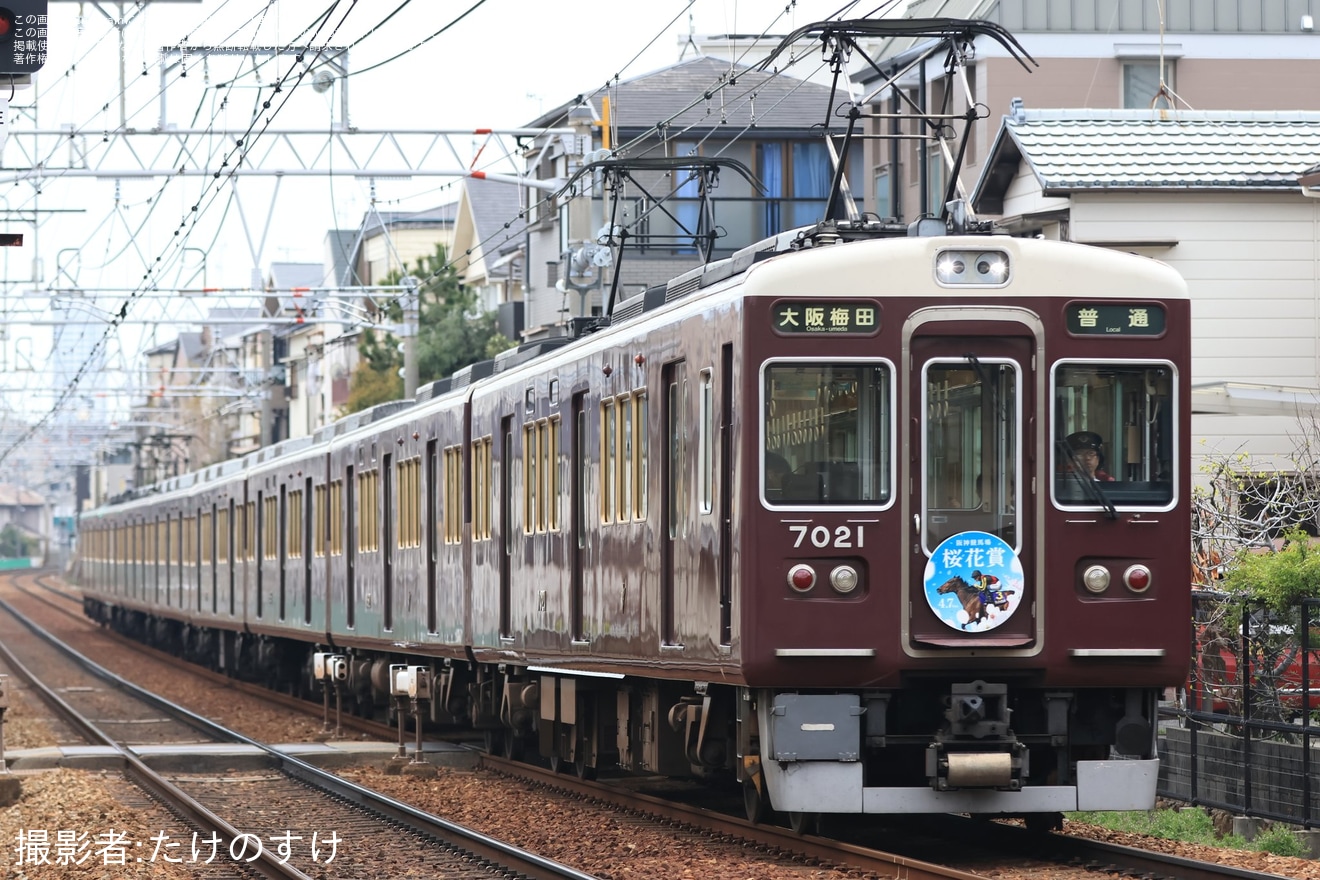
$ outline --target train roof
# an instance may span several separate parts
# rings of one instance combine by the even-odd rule
[[[198,472],[182,475],[133,493],[132,499],[182,492],[243,473],[266,470],[271,463],[311,447],[355,442],[415,417],[414,408],[421,404],[428,410],[462,402],[485,380],[514,378],[552,365],[554,353],[575,356],[616,346],[620,338],[637,333],[639,319],[666,321],[683,312],[707,308],[711,299],[736,286],[739,296],[860,296],[889,297],[911,295],[917,289],[929,297],[937,256],[947,250],[1007,252],[1016,280],[1038,278],[1036,297],[1056,295],[1089,299],[1128,299],[1155,294],[1133,292],[1143,287],[1166,299],[1188,298],[1187,285],[1175,270],[1158,260],[1091,245],[993,235],[901,235],[879,221],[842,221],[783,232],[621,301],[608,321],[579,323],[580,334],[532,341],[422,387],[414,399],[390,401],[342,418],[308,436],[287,440]],[[936,295],[967,296],[967,286],[935,287]],[[1121,270],[1128,281],[1122,286],[1113,285],[1112,274]]]

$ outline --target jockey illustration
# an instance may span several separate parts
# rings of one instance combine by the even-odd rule
[[[972,583],[978,590],[982,603],[988,607],[992,605],[997,607],[1001,610],[1007,610],[1009,602],[1007,597],[1011,591],[1006,591],[999,587],[999,578],[993,575],[983,573],[979,570],[974,570],[971,575]]]

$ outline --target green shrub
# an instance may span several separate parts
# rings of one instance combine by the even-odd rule
[[[1289,826],[1283,825],[1275,825],[1260,833],[1250,844],[1249,848],[1255,850],[1283,856],[1308,858],[1310,854],[1308,849]]]
[[[1320,547],[1313,546],[1310,537],[1299,528],[1286,534],[1283,547],[1277,552],[1259,552],[1243,551],[1236,555],[1221,585],[1227,590],[1243,594],[1277,612],[1286,613],[1294,611],[1303,599],[1320,596]]]

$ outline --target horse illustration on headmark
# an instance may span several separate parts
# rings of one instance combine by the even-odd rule
[[[955,575],[938,588],[937,594],[955,594],[961,603],[968,619],[961,625],[963,629],[989,618],[988,607],[993,606],[1002,611],[1007,611],[1009,606],[1007,596],[1015,592],[1014,590],[994,590],[982,589],[970,583],[961,576]]]

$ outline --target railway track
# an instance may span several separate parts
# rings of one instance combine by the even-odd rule
[[[741,819],[662,798],[628,791],[615,779],[592,784],[527,765],[487,757],[482,760],[491,770],[568,793],[571,797],[603,802],[621,809],[690,828],[696,836],[726,838],[740,846],[780,853],[799,861],[831,864],[881,877],[913,877],[970,878],[986,875],[939,863],[951,851],[963,850],[957,864],[966,865],[979,860],[966,854],[970,846],[990,854],[979,861],[997,860],[1006,874],[1028,863],[1052,877],[1093,876],[1098,872],[1155,878],[1242,878],[1246,880],[1266,880],[1277,875],[1200,862],[1066,836],[1037,834],[1002,824],[947,817],[939,820],[939,834],[932,834],[930,816],[903,829],[902,823],[884,822],[891,828],[888,836],[840,833],[840,840],[803,836],[772,826],[748,824]],[[244,777],[211,780],[212,794],[222,805],[236,796],[241,804],[252,799],[236,793],[238,784],[258,794],[261,802],[278,803],[283,796],[269,787],[277,783],[269,774],[249,774]],[[37,597],[46,604],[81,621],[81,607],[77,597],[43,580],[35,585],[52,598]],[[174,664],[177,659],[127,640],[117,639],[135,650],[144,651]],[[376,734],[389,734],[391,729],[369,722],[361,724]],[[312,707],[305,700],[286,699],[304,713]],[[253,687],[253,692],[267,700],[271,691]],[[233,686],[239,683],[213,673],[205,673]],[[286,795],[297,803],[297,794]]]
[[[397,728],[383,723],[317,706],[305,699],[271,690],[260,685],[236,679],[228,675],[189,662],[188,673],[204,680],[308,717],[320,718],[326,722],[326,731],[350,732],[388,741],[397,737]],[[32,587],[13,580],[13,586],[34,600],[75,621],[107,639],[154,660],[171,665],[180,663],[177,656],[138,642],[108,628],[96,625],[84,615],[80,596],[52,584],[49,575],[39,574],[32,577]]]
[[[0,645],[0,659],[67,723],[93,744],[113,749],[130,780],[177,815],[188,828],[174,845],[186,847],[186,834],[201,833],[204,844],[214,838],[218,852],[232,856],[216,876],[248,876],[278,878],[402,876],[406,871],[421,870],[431,877],[515,877],[591,880],[587,875],[365,789],[271,747],[256,742],[134,686],[64,645],[59,651],[94,679],[142,702],[151,712],[184,719],[213,743],[239,743],[263,754],[270,769],[245,776],[160,773],[144,762],[133,745],[109,733],[41,680],[5,645]],[[54,638],[2,599],[0,609],[38,636],[54,644]]]
[[[617,780],[584,780],[495,756],[483,756],[481,765],[497,773],[517,777],[588,800],[610,804],[622,810],[640,812],[666,822],[688,826],[703,834],[715,834],[743,841],[749,846],[766,848],[883,877],[928,878],[975,878],[1022,869],[1024,862],[1040,875],[1056,878],[1114,875],[1160,880],[1286,880],[1281,875],[1204,862],[1065,835],[1029,831],[1022,827],[955,816],[921,817],[915,821],[873,816],[870,821],[850,822],[829,837],[803,835],[772,825],[751,823],[735,816],[672,798],[638,792]],[[933,858],[977,865],[974,871],[933,862]]]

